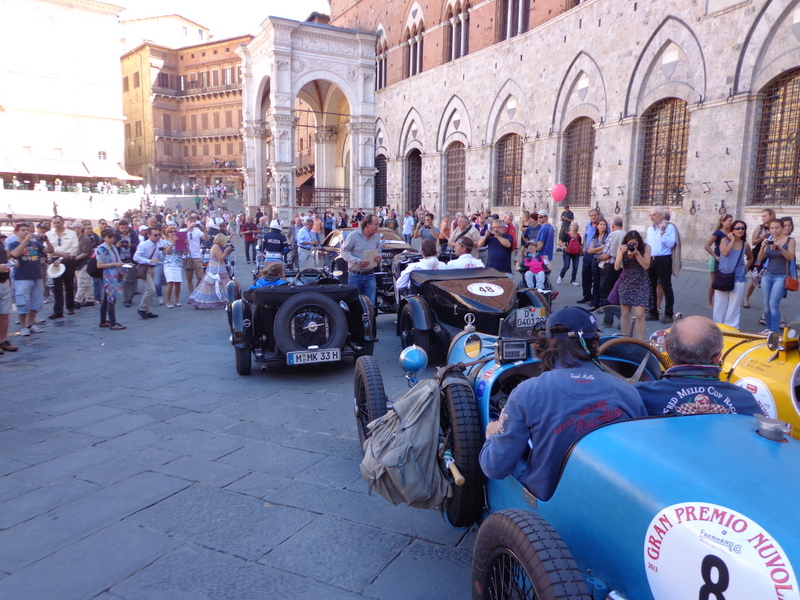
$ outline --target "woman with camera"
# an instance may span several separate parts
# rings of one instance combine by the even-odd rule
[[[622,270],[618,282],[619,305],[621,309],[620,324],[622,333],[627,334],[631,329],[631,310],[633,309],[635,320],[635,326],[634,337],[644,340],[646,333],[645,310],[650,304],[651,289],[649,276],[647,271],[650,265],[651,257],[650,246],[645,243],[637,230],[631,230],[625,234],[617,254],[614,266],[616,270]]]
[[[780,326],[780,303],[785,290],[785,280],[789,275],[790,263],[795,259],[796,247],[795,240],[787,235],[781,220],[773,219],[770,223],[770,234],[763,243],[757,259],[757,265],[763,264],[764,268],[762,272],[761,286],[765,312],[766,328],[763,333],[767,333],[771,331],[779,332]]]
[[[233,245],[228,242],[228,237],[219,232],[214,238],[209,263],[204,276],[201,282],[188,299],[188,303],[201,310],[222,308],[226,306],[226,300],[225,291],[227,284],[230,280],[225,263],[226,259],[235,249]]]

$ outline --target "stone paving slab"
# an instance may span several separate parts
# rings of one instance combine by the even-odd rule
[[[115,523],[67,548],[59,551],[0,581],[0,598],[57,598],[61,600],[83,600],[99,593],[119,581],[137,572],[180,544],[177,540],[131,524]]]

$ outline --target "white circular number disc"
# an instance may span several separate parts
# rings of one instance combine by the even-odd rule
[[[490,283],[474,283],[467,286],[467,290],[474,295],[490,297],[503,295],[504,291],[502,287],[498,285]]]
[[[769,599],[800,600],[797,580],[787,556],[773,536],[751,519],[723,506],[698,502],[671,505],[659,512],[650,523],[644,542],[644,561],[650,587],[655,600],[695,599],[708,600],[744,600]]]
[[[770,418],[777,418],[777,414],[775,402],[769,389],[765,383],[753,377],[745,377],[735,382],[736,385],[751,392],[760,406]]]

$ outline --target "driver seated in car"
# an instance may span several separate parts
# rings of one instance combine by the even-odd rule
[[[660,380],[637,383],[634,388],[639,392],[649,415],[678,414],[740,414],[744,415],[763,414],[768,417],[767,407],[759,402],[751,392],[735,384],[720,381],[720,363],[723,346],[723,335],[718,326],[711,319],[701,316],[690,316],[675,322],[667,334],[665,341],[666,350],[674,366],[665,371]]]
[[[420,261],[408,265],[402,272],[395,285],[396,295],[396,299],[398,303],[402,291],[410,289],[411,283],[410,276],[413,271],[420,270],[436,270],[444,268],[446,265],[438,260],[436,244],[433,239],[423,240],[421,246],[421,250],[423,257]]]
[[[487,438],[480,453],[480,464],[487,477],[500,480],[511,474],[539,499],[547,500],[553,495],[563,460],[573,443],[585,434],[605,424],[647,415],[641,399],[633,387],[603,370],[597,359],[598,331],[595,316],[581,307],[565,307],[553,313],[547,318],[545,332],[536,342],[536,351],[545,369],[541,375],[524,381],[513,390],[497,421],[490,422],[486,429]]]
[[[479,259],[474,257],[472,252],[475,247],[474,241],[470,238],[466,237],[462,237],[459,241],[455,242],[454,249],[456,255],[455,259],[449,261],[443,268],[449,269],[480,268],[484,267],[484,263]]]
[[[288,283],[285,279],[284,263],[280,262],[270,262],[266,267],[261,270],[259,279],[250,286],[249,290],[265,287],[282,285]]]

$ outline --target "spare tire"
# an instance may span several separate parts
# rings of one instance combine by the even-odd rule
[[[276,346],[281,353],[306,350],[312,345],[320,349],[329,348],[342,348],[347,338],[348,326],[345,314],[336,302],[329,297],[319,293],[301,293],[291,297],[280,306],[274,321],[274,333]]]

